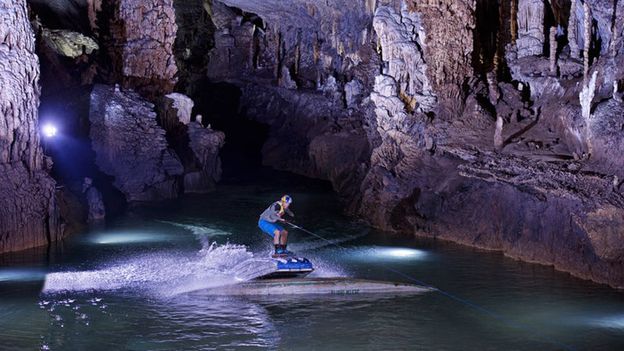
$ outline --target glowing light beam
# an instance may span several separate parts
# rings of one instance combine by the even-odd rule
[[[54,125],[50,123],[45,123],[41,129],[43,134],[46,138],[54,138],[58,133],[58,128]]]

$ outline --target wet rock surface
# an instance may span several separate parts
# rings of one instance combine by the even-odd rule
[[[184,190],[188,193],[204,193],[213,190],[216,184],[221,178],[221,161],[219,155],[219,150],[223,147],[225,140],[225,134],[221,132],[206,128],[199,122],[195,121],[188,124],[189,145],[195,156],[195,171],[191,170],[186,173],[184,177]]]
[[[96,155],[96,163],[102,172],[115,177],[114,184],[126,197],[127,201],[150,201],[177,197],[180,190],[180,177],[183,172],[183,166],[174,151],[168,147],[164,131],[157,123],[154,105],[145,100],[133,91],[122,91],[117,87],[96,85],[91,93],[90,132],[93,149]]]
[[[8,1],[2,0],[0,4],[0,10],[3,14],[0,21],[0,101],[0,252],[16,251],[31,247],[45,245],[62,237],[62,228],[55,197],[55,182],[47,172],[47,162],[41,149],[37,122],[40,91],[38,81],[40,69],[38,59],[35,53],[35,38],[28,19],[26,0]]]

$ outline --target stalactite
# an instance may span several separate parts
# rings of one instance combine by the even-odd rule
[[[97,22],[97,17],[98,13],[102,10],[102,0],[88,0],[87,3],[87,13],[89,21],[90,27],[94,34],[98,34],[99,28]]]
[[[297,36],[297,41],[295,51],[294,73],[295,75],[299,75],[299,71],[301,56],[301,39],[302,35],[301,31],[298,31]]]
[[[618,20],[617,5],[616,7],[617,1],[614,2],[613,14],[612,33],[613,33],[610,45],[611,53],[612,57],[617,55],[617,45],[619,38],[619,32],[620,28],[618,28]]]
[[[275,77],[279,80],[281,77],[281,73],[283,57],[282,52],[282,33],[277,30],[276,29],[277,40],[276,55],[277,63],[275,66]]]
[[[591,33],[592,35],[591,28],[591,10],[589,5],[589,1],[586,0],[584,4],[584,84],[587,85],[587,81],[589,72],[590,60],[590,55]]]
[[[494,58],[494,69],[497,75],[502,73],[501,62],[504,57],[505,53],[505,47],[507,43],[511,40],[510,31],[507,29],[511,26],[510,22],[512,21],[511,16],[511,9],[504,3],[499,4],[499,26],[496,35],[496,50]]]
[[[556,38],[557,28],[555,27],[551,27],[550,30],[550,34],[549,38],[550,44],[550,73],[554,75],[558,74],[557,73],[557,43]]]
[[[572,58],[579,59],[579,51],[577,29],[577,21],[576,8],[577,0],[571,0],[571,4],[570,13],[568,24],[568,38],[570,49],[570,55]]]
[[[511,0],[511,35],[512,43],[515,44],[518,36],[518,25],[517,18],[518,0]]]
[[[319,61],[320,57],[320,47],[318,37],[318,33],[316,33],[314,37],[313,48],[313,61],[315,65],[317,65]]]

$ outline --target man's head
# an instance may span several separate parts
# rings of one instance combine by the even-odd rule
[[[280,201],[284,208],[288,208],[292,202],[292,198],[288,195],[284,195],[281,199]]]

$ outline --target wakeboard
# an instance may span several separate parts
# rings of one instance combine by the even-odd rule
[[[267,274],[258,277],[255,279],[267,279],[290,278],[303,278],[314,271],[313,265],[307,258],[299,257],[294,254],[287,255],[271,255],[271,260],[276,264],[276,270]]]

